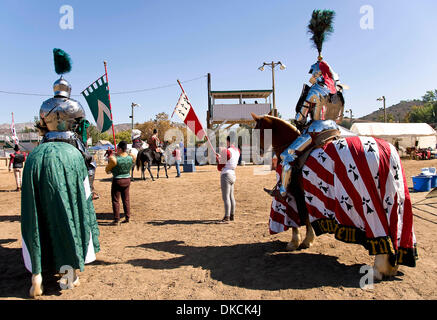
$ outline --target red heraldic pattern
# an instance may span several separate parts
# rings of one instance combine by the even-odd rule
[[[348,137],[331,142],[320,148],[313,150],[302,169],[302,174],[306,205],[309,213],[310,221],[317,235],[328,233],[335,234],[336,239],[350,243],[355,243],[363,245],[371,255],[382,254],[389,254],[391,265],[401,264],[414,267],[417,259],[416,239],[413,228],[412,206],[404,170],[397,152],[394,146],[383,140],[370,137]],[[294,226],[300,222],[296,219],[294,222],[285,221],[282,228],[285,232],[287,226]],[[281,224],[281,219],[273,219],[276,223]],[[296,208],[295,204],[290,204],[291,208]],[[287,216],[294,216],[293,212]],[[280,233],[281,228],[276,228]]]

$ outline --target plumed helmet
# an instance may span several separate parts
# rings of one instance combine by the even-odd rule
[[[41,134],[43,134],[49,131],[76,131],[77,128],[81,121],[85,119],[85,111],[79,102],[73,99],[70,99],[71,91],[71,86],[67,80],[62,75],[69,72],[71,69],[71,60],[68,54],[62,50],[57,48],[53,49],[55,69],[56,73],[62,76],[53,84],[54,97],[43,102],[40,109],[40,121],[37,126]]]

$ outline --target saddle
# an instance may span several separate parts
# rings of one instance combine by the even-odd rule
[[[319,133],[313,140],[313,141],[310,147],[299,156],[295,163],[294,167],[298,170],[302,169],[307,159],[311,153],[314,149],[319,148],[323,146],[330,141],[338,139],[340,136],[340,131],[336,129],[329,129]]]

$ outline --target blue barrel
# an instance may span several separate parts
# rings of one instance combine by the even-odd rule
[[[431,175],[431,188],[436,188],[437,186],[437,175],[433,175],[432,177]]]
[[[431,176],[419,175],[421,176],[416,176],[412,177],[413,180],[414,190],[419,192],[423,192],[430,191],[431,187],[431,180],[432,180]]]
[[[183,171],[186,172],[195,172],[195,164],[194,160],[186,160],[185,162],[184,160],[183,167]]]

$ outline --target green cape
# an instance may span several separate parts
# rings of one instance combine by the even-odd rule
[[[65,265],[84,271],[84,264],[95,260],[95,255],[100,249],[98,238],[99,231],[89,186],[88,173],[83,156],[74,146],[63,142],[48,142],[40,145],[31,152],[26,162],[23,174],[21,202],[21,224],[23,255],[26,268],[35,275],[45,270],[57,272]]]

